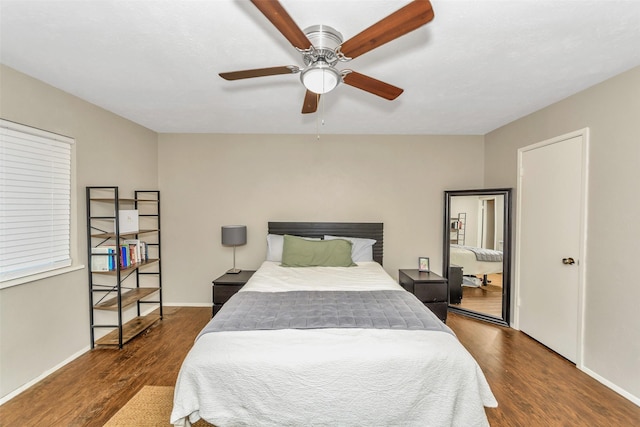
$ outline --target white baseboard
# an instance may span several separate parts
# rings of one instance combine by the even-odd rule
[[[90,346],[88,346],[74,354],[55,366],[47,370],[37,377],[9,393],[1,398],[0,399],[0,405],[5,403],[53,373],[71,362],[84,354],[90,350]]]
[[[583,366],[578,368],[579,369],[609,388],[619,394],[633,403],[638,406],[640,406],[640,397],[634,395],[630,393],[613,383],[594,372],[587,368]]]

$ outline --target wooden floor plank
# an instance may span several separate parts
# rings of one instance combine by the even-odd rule
[[[486,408],[488,418],[492,426],[640,426],[640,408],[578,369],[570,362],[521,332],[452,314],[446,322],[456,333],[459,339],[476,359],[483,370],[499,403],[499,408]]]
[[[88,352],[0,407],[0,425],[41,426],[101,426],[145,385],[174,386],[181,363],[201,328],[210,320],[211,310],[206,308],[185,308],[165,307],[163,319],[131,341],[121,350],[109,347],[101,348]]]
[[[210,318],[210,308],[166,307],[163,319],[121,349],[97,349],[85,354],[0,407],[0,426],[101,426],[108,420],[145,385],[174,386],[181,363],[197,334]],[[578,370],[574,365],[518,331],[485,323],[450,313],[447,322],[483,369],[500,406],[486,411],[492,426],[627,426],[640,425],[640,408]]]

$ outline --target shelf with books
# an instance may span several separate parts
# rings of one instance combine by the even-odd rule
[[[135,198],[119,198],[119,187],[112,186],[86,187],[88,256],[90,261],[88,272],[89,279],[91,346],[116,345],[120,347],[163,317],[160,244],[160,192],[155,190],[135,190]],[[108,313],[99,315],[100,310]]]
[[[456,217],[450,218],[450,243],[452,244],[465,245],[466,221],[466,213],[461,211]]]

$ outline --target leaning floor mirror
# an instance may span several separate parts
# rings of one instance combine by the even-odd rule
[[[467,190],[445,191],[444,218],[443,274],[447,277],[449,285],[449,310],[475,318],[507,326],[509,322],[510,268],[511,189],[477,189]]]

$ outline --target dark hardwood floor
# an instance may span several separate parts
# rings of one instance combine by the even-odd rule
[[[211,317],[211,308],[187,308],[165,307],[163,319],[129,343],[121,350],[110,348],[101,348],[88,352],[0,407],[0,426],[57,426],[101,426],[107,421],[145,385],[174,386],[182,362],[198,333]]]
[[[472,287],[462,286],[462,299],[460,303],[454,305],[457,307],[502,318],[502,274],[489,274],[487,277],[490,282],[489,286]],[[482,279],[482,275],[478,275],[477,278]]]
[[[448,324],[456,333],[459,339],[479,363],[499,403],[498,408],[485,408],[491,426],[640,426],[640,408],[578,369],[570,362],[523,333],[509,328],[497,326],[449,313]]]
[[[145,385],[173,386],[183,359],[191,346],[196,335],[209,319],[211,314],[211,308],[182,308],[166,307],[164,319],[147,332],[126,345],[124,349],[98,349],[85,354],[0,407],[0,426],[101,426],[121,407]],[[448,323],[468,350],[473,354],[485,373],[499,404],[498,408],[486,410],[491,426],[640,426],[640,408],[578,370],[569,362],[518,331],[485,323],[450,313]]]

